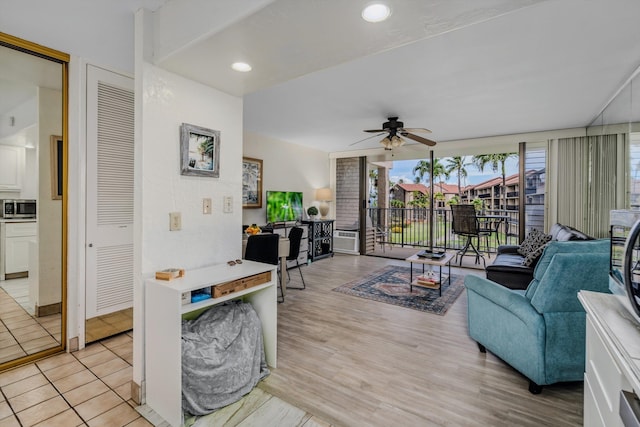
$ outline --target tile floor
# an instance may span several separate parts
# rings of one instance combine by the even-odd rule
[[[60,314],[35,318],[30,315],[26,310],[0,287],[0,305],[2,309],[0,316],[0,363],[57,346],[60,342],[61,332],[61,318]]]
[[[2,281],[0,287],[19,304],[30,314],[33,315],[34,313],[33,307],[30,306],[29,295],[29,291],[30,283],[29,278],[15,278],[17,279],[6,280]]]
[[[133,427],[148,426],[169,427],[147,406],[138,407],[131,399],[133,341],[131,331],[89,345],[76,352],[59,354],[33,363],[0,373],[0,427],[71,427],[78,426]],[[195,427],[233,426],[242,427],[331,427],[328,423],[256,387],[252,392],[239,401],[207,416],[186,420]]]
[[[60,427],[83,426],[106,426],[110,427],[127,426],[132,427],[152,425],[134,409],[137,405],[131,400],[132,356],[132,337],[130,333],[126,333],[92,344],[77,352],[60,354],[0,374],[0,427],[19,426],[25,427],[32,426]]]
[[[86,320],[85,325],[85,338],[88,343],[100,340],[131,329],[133,328],[133,309],[129,308],[105,315],[96,317]]]

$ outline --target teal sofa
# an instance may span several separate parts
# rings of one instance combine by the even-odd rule
[[[469,334],[478,344],[481,352],[488,350],[520,372],[529,379],[529,391],[535,394],[541,393],[542,386],[559,382],[583,380],[585,365],[585,313],[576,295],[581,289],[608,293],[609,239],[585,241],[553,241],[548,244],[536,266],[533,279],[526,290],[513,290],[479,276],[468,274],[465,278],[468,301],[468,320]]]

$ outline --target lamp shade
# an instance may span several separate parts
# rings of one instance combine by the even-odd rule
[[[316,190],[316,200],[321,201],[330,201],[332,198],[332,192],[330,188],[323,188]]]
[[[380,143],[386,150],[390,150],[391,149],[391,145],[392,143],[389,137],[384,137],[380,142]]]

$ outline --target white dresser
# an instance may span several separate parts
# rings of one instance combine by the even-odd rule
[[[597,426],[616,427],[625,425],[620,416],[620,400],[621,391],[640,393],[640,324],[623,305],[619,296],[588,291],[581,291],[578,296],[587,314],[585,375],[584,392],[584,427]]]

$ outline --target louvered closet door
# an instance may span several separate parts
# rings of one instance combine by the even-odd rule
[[[86,318],[89,319],[132,307],[133,303],[133,191],[134,169],[134,106],[133,79],[95,67],[89,66],[87,72],[87,217],[86,242]]]

